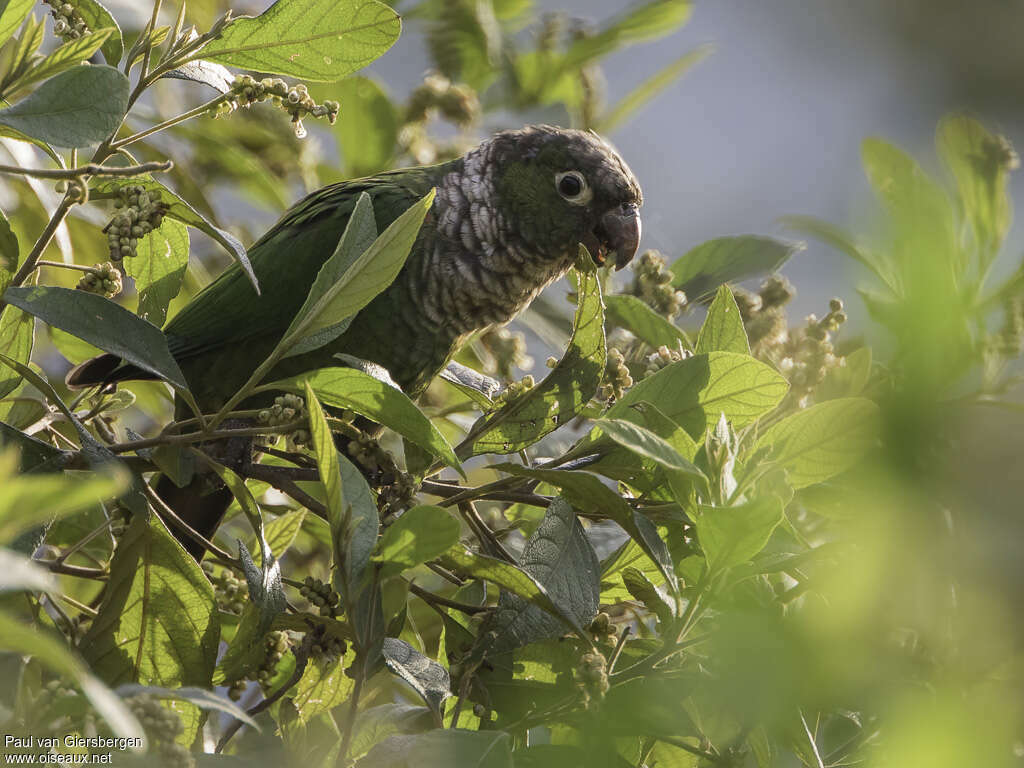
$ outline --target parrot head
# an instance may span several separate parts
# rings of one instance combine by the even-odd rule
[[[641,232],[640,209],[643,194],[635,176],[615,149],[596,133],[545,126],[532,126],[522,129],[500,133],[493,140],[494,157],[498,165],[494,180],[501,209],[506,212],[513,227],[535,247],[552,255],[574,254],[578,244],[584,245],[599,266],[609,262],[619,270],[630,262],[638,248]]]

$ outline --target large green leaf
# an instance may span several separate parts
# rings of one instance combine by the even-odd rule
[[[24,364],[28,363],[33,347],[35,317],[11,305],[0,313],[0,353]],[[0,398],[5,397],[17,388],[22,378],[16,370],[7,366],[0,366]]]
[[[667,468],[703,477],[703,473],[688,459],[684,456],[670,443],[655,433],[631,421],[620,419],[605,418],[596,422],[596,429],[620,445],[640,456]]]
[[[120,125],[127,109],[129,82],[125,75],[110,66],[79,66],[63,72],[48,80],[26,98],[7,108],[0,111],[0,125],[4,125],[56,146],[79,148],[97,144],[114,132]]]
[[[354,686],[354,679],[345,674],[346,668],[351,666],[355,658],[355,650],[350,647],[342,657],[322,656],[310,659],[300,681],[290,693],[294,705],[302,722],[308,722],[321,713],[327,712],[345,701],[349,696]]]
[[[9,0],[4,3],[0,3],[0,45],[6,42],[14,33],[22,23],[34,6],[36,0]]]
[[[540,526],[527,541],[520,559],[521,568],[545,587],[551,600],[560,610],[561,615],[572,617],[574,626],[587,626],[597,613],[600,593],[600,566],[596,555],[571,505],[563,499],[557,498],[551,502]],[[487,629],[498,634],[490,650],[500,652],[565,633],[563,621],[511,593],[504,592],[500,595],[497,609],[488,622]]]
[[[323,404],[351,410],[388,427],[443,461],[450,466],[461,471],[459,462],[450,444],[430,421],[401,390],[366,373],[352,368],[324,368],[305,375],[267,384],[265,389],[281,389],[301,393],[306,381]]]
[[[331,529],[336,579],[346,605],[351,607],[359,594],[359,589],[377,539],[379,524],[377,507],[365,480],[349,462],[338,454],[321,405],[311,385],[307,381],[305,394],[310,416],[310,427],[321,481],[326,494],[328,518]]]
[[[106,40],[100,49],[108,65],[116,66],[120,60],[123,53],[123,43],[121,30],[116,20],[106,8],[97,0],[75,0],[74,6],[76,10],[82,17],[90,30],[113,28],[113,33]]]
[[[711,295],[722,283],[738,281],[776,270],[804,245],[755,235],[718,237],[697,246],[673,263],[671,270],[674,276],[673,286],[685,292],[691,301],[697,301]]]
[[[1002,138],[991,134],[978,120],[966,115],[950,115],[939,122],[936,138],[938,153],[955,177],[960,199],[973,229],[976,242],[985,251],[984,258],[991,259],[1002,243],[1009,229],[1012,219],[1012,208],[1008,192],[1009,173],[1012,167],[1009,145]]]
[[[684,332],[663,316],[659,314],[638,297],[625,294],[617,294],[605,297],[608,319],[629,331],[642,340],[653,347],[665,346],[674,350],[681,342],[686,348],[690,344]]]
[[[5,301],[37,317],[50,325],[57,327],[160,377],[177,386],[187,388],[183,374],[168,350],[166,339],[159,329],[136,316],[116,303],[98,295],[66,288],[37,286],[39,287],[10,287],[2,297]]]
[[[388,637],[383,640],[382,653],[386,665],[391,671],[413,687],[440,719],[442,703],[451,694],[449,672],[445,667],[423,655],[403,640]]]
[[[435,192],[431,192],[412,205],[375,240],[376,230],[369,196],[365,193],[360,196],[349,224],[334,253],[321,269],[304,304],[284,335],[279,346],[287,350],[285,356],[307,352],[329,342],[344,330],[344,323],[392,283],[404,264],[419,233],[426,215],[433,203]]]
[[[179,221],[169,220],[162,223],[160,227],[139,239],[136,256],[123,261],[127,274],[133,278],[139,295],[138,315],[159,328],[163,325],[170,302],[179,293],[188,264],[189,254],[189,239],[187,227]]]
[[[667,416],[681,425],[696,439],[717,422],[722,413],[735,427],[748,423],[777,406],[789,389],[786,380],[769,366],[749,356],[726,352],[713,352],[694,356],[668,366],[643,380],[631,389],[606,414],[606,418],[628,418],[628,412],[634,404],[646,401],[652,404]]]
[[[786,468],[788,481],[793,488],[800,488],[824,481],[854,466],[877,440],[879,432],[879,411],[877,406],[869,400],[858,398],[846,398],[826,401],[790,415],[762,434],[754,448],[770,448],[768,458]]]
[[[27,72],[17,79],[16,84],[12,85],[11,90],[19,90],[33,83],[47,79],[59,73],[80,65],[87,60],[99,49],[115,30],[110,28],[96,30],[76,39],[70,40],[59,47]]]
[[[74,681],[117,736],[143,742],[145,735],[142,727],[125,703],[106,686],[90,673],[89,669],[78,659],[66,645],[49,634],[45,634],[28,627],[15,616],[0,612],[0,649],[39,659],[42,664],[56,673],[59,679]],[[140,751],[133,746],[132,751]]]
[[[739,310],[731,289],[726,284],[719,287],[715,298],[712,302],[696,343],[696,352],[703,353],[718,351],[750,354],[749,343]]]
[[[388,527],[378,543],[373,560],[382,564],[381,575],[385,577],[428,561],[441,555],[457,543],[460,531],[459,522],[447,511],[438,507],[422,505],[411,508]]]
[[[626,532],[657,565],[663,576],[675,588],[676,582],[672,559],[664,542],[651,522],[642,514],[633,509],[623,497],[603,483],[595,476],[586,472],[550,469],[533,469],[511,464],[498,464],[495,468],[513,475],[538,479],[560,488],[563,498],[579,510],[605,515],[623,528]]]
[[[462,458],[488,453],[507,454],[516,452],[532,444],[574,418],[596,393],[605,368],[606,354],[603,305],[600,286],[596,271],[579,273],[578,302],[572,338],[562,358],[548,376],[533,388],[480,420],[473,428],[458,448],[458,455]]]
[[[401,29],[400,17],[389,7],[375,0],[279,0],[259,16],[239,18],[230,23],[218,38],[201,50],[201,58],[246,69],[289,76],[315,82],[335,81],[364,67],[383,54],[397,39]]]
[[[136,515],[119,543],[111,565],[110,578],[98,613],[81,644],[83,654],[95,673],[110,685],[133,682],[172,688],[184,686],[210,687],[219,643],[220,625],[212,586],[198,564],[171,535],[157,516]],[[193,729],[198,723],[195,708],[176,700],[171,705]]]
[[[783,519],[782,502],[775,496],[766,496],[742,505],[727,507],[713,507],[702,505],[695,524],[699,541],[710,569],[716,572],[747,562],[763,549],[775,528]]]
[[[562,65],[565,70],[575,69],[589,62],[613,52],[631,43],[667,35],[687,22],[692,12],[693,3],[686,0],[655,0],[645,4],[632,7],[620,17],[592,36],[581,36],[569,49]]]

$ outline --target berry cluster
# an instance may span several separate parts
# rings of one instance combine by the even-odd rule
[[[608,613],[602,611],[597,614],[588,628],[598,641],[610,638],[614,638],[617,634],[617,629],[612,623]]]
[[[44,0],[44,2],[52,7],[51,15],[54,19],[53,32],[65,42],[78,39],[89,34],[90,30],[82,16],[72,3],[55,0]]]
[[[634,281],[629,291],[668,319],[678,316],[686,305],[687,299],[684,292],[676,289],[671,285],[675,275],[666,268],[666,260],[658,251],[648,250],[641,255],[633,269]]]
[[[779,366],[790,382],[790,391],[788,396],[796,401],[799,407],[806,407],[815,389],[823,381],[830,370],[843,365],[843,359],[835,355],[830,335],[839,329],[846,319],[841,299],[833,298],[830,302],[830,309],[827,315],[819,321],[815,315],[810,315],[802,332],[791,334],[786,349],[787,355],[781,359]]]
[[[383,448],[377,440],[364,432],[359,432],[358,436],[348,442],[347,451],[354,461],[366,470],[369,482],[378,489],[378,507],[383,518],[392,517],[411,506],[419,489],[419,485],[411,475],[401,470],[393,454]]]
[[[256,674],[255,678],[266,693],[276,672],[278,664],[290,648],[291,642],[286,632],[282,631],[273,631],[266,634],[265,641],[266,654],[262,663]]]
[[[331,586],[313,577],[307,576],[299,593],[318,609],[319,615],[332,618],[337,617],[340,600],[340,596]]]
[[[404,123],[399,132],[398,142],[402,150],[409,155],[419,164],[428,164],[462,155],[473,142],[466,130],[479,120],[481,108],[476,92],[468,86],[453,83],[449,78],[436,72],[425,75],[423,83],[412,92],[406,111]],[[461,135],[447,142],[441,142],[430,136],[427,126],[433,116],[439,116],[463,130]]]
[[[788,336],[788,323],[784,306],[795,296],[795,290],[786,278],[774,274],[765,280],[756,294],[741,288],[733,288],[733,296],[737,303],[746,330],[752,353],[759,357],[767,356],[770,349],[784,343]]]
[[[76,287],[80,290],[101,295],[107,298],[112,298],[118,295],[123,289],[123,284],[121,272],[113,262],[106,262],[90,268],[79,281]]]
[[[226,99],[212,108],[214,118],[232,112],[236,109],[268,100],[290,114],[297,138],[304,138],[307,133],[302,121],[307,117],[320,118],[325,117],[332,126],[337,118],[341,105],[336,101],[326,100],[319,106],[309,94],[307,86],[301,83],[290,86],[281,78],[265,78],[259,81],[249,75],[243,74],[235,78]]]
[[[579,663],[574,671],[574,678],[577,688],[582,694],[584,706],[588,708],[596,701],[602,700],[609,688],[606,658],[602,654],[595,652],[589,652],[581,655]]]
[[[480,336],[480,342],[490,355],[491,359],[488,366],[489,372],[494,372],[501,379],[507,381],[514,378],[513,373],[514,369],[529,370],[533,367],[534,361],[527,353],[527,347],[525,337],[521,332],[512,332],[504,328],[490,329]]]
[[[493,403],[495,408],[502,406],[522,396],[532,389],[536,383],[533,375],[528,375],[517,381],[512,381],[494,398]]]
[[[289,425],[309,418],[304,399],[298,395],[286,394],[275,398],[274,403],[269,409],[261,410],[258,416],[258,421],[263,425],[273,427]],[[308,429],[299,428],[290,433],[288,437],[290,444],[297,446],[308,444],[311,438]]]
[[[140,185],[131,185],[119,189],[113,205],[118,211],[103,231],[107,234],[110,250],[110,257],[115,262],[120,262],[126,257],[135,257],[138,239],[159,228],[168,209],[168,205],[161,200],[162,194],[160,190],[148,190]]]
[[[168,768],[193,768],[195,764],[193,757],[186,748],[174,741],[185,731],[180,718],[173,710],[161,705],[158,699],[146,694],[141,694],[126,699],[126,703],[145,730],[150,744],[151,752],[155,754],[162,764]]]
[[[322,660],[328,663],[340,658],[347,652],[347,645],[345,641],[332,635],[327,634],[321,630],[317,629],[310,648],[310,653],[312,658]]]
[[[656,351],[646,357],[644,362],[645,366],[643,375],[646,377],[655,373],[669,365],[687,358],[693,355],[687,350],[683,349],[681,345],[675,350],[671,350],[665,345],[660,346]]]
[[[622,352],[615,348],[609,348],[603,382],[598,392],[598,399],[611,402],[622,398],[626,390],[635,384]]]
[[[223,612],[237,615],[243,612],[248,596],[248,588],[246,582],[238,577],[230,570],[226,568],[221,568],[218,573],[210,562],[202,562],[202,568],[213,585],[218,609]]]

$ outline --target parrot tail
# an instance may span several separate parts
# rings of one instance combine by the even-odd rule
[[[157,379],[155,375],[132,364],[126,363],[117,355],[106,353],[92,358],[81,363],[70,370],[65,379],[66,385],[71,389],[82,389],[98,385],[105,385],[127,380],[148,380]]]
[[[213,537],[233,499],[231,492],[222,484],[218,487],[211,483],[211,476],[207,473],[196,473],[190,483],[183,487],[178,487],[169,477],[162,475],[158,478],[155,489],[160,498],[189,526],[209,540]],[[205,551],[203,547],[179,528],[172,519],[164,521],[174,536],[197,561],[201,561]]]

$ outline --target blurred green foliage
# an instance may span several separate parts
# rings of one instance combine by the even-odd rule
[[[34,20],[31,2],[0,3],[0,135],[7,155],[0,242],[0,500],[0,720],[7,735],[142,738],[165,765],[282,764],[389,766],[995,766],[1016,764],[1023,749],[1017,573],[991,556],[1006,520],[974,504],[978,471],[963,447],[988,412],[1021,413],[1014,394],[1024,333],[1024,269],[998,265],[1012,213],[1006,182],[1018,159],[1007,142],[967,115],[943,119],[935,142],[949,179],[934,180],[908,154],[878,138],[863,143],[864,169],[882,205],[870,239],[803,216],[789,224],[848,255],[871,275],[860,295],[877,328],[872,346],[842,336],[850,305],[822,298],[823,314],[794,323],[785,311],[795,289],[777,273],[797,245],[759,236],[729,236],[639,258],[625,282],[582,265],[570,276],[573,317],[547,293],[510,327],[478,335],[416,404],[369,367],[323,370],[303,381],[281,382],[274,406],[252,414],[264,451],[248,475],[214,466],[236,500],[201,569],[168,532],[169,513],[146,483],[157,471],[176,477],[204,458],[198,424],[174,419],[172,394],[189,395],[157,327],[259,234],[267,217],[320,184],[460,155],[490,127],[545,107],[576,126],[610,131],[708,52],[691,50],[612,106],[603,97],[602,58],[680,28],[694,9],[680,0],[641,2],[596,25],[561,13],[537,17],[531,0],[427,0],[399,5],[405,36],[424,35],[434,67],[408,95],[358,70],[394,45],[401,25],[392,10],[372,0],[280,0],[258,17],[234,20],[218,0],[160,4],[143,30],[116,24],[96,0],[47,3],[53,22]],[[332,285],[317,284],[286,337],[287,347],[342,320],[364,275],[353,265]],[[100,349],[117,351],[163,379],[69,394],[61,374]],[[377,264],[400,267],[409,237],[370,244]],[[547,376],[532,376],[525,335],[555,352]],[[361,431],[355,413],[386,426],[379,440]],[[41,755],[40,746],[8,741],[6,751]],[[426,208],[405,214],[412,234]],[[351,441],[345,455],[333,448],[337,433]],[[763,277],[756,291],[733,283]]]

